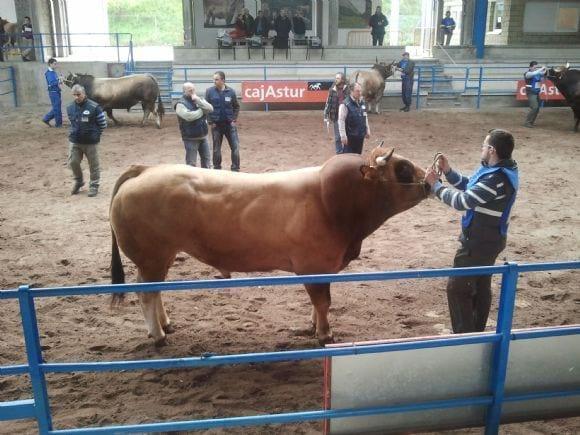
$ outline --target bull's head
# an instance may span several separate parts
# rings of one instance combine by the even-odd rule
[[[569,69],[569,64],[567,61],[566,65],[557,66],[549,68],[548,71],[547,76],[552,79],[554,79],[561,80],[566,74]]]
[[[393,75],[394,71],[394,65],[397,63],[393,62],[388,64],[384,62],[379,62],[377,61],[372,67],[372,69],[377,71],[380,73],[384,80]]]
[[[396,213],[407,209],[417,204],[428,196],[430,192],[430,186],[424,182],[425,172],[423,169],[407,159],[394,153],[394,149],[389,150],[379,146],[371,152],[368,165],[362,165],[361,170],[367,182],[377,184],[381,189],[388,193],[390,205]]]
[[[67,87],[72,88],[72,86],[78,83],[78,78],[79,78],[77,74],[69,72],[65,78],[64,78],[63,82]]]

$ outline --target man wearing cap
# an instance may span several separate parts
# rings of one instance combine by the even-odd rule
[[[404,105],[399,111],[409,112],[412,101],[414,70],[415,65],[414,61],[410,60],[410,55],[408,52],[404,52],[401,59],[396,66],[396,69],[401,72],[402,86],[402,98]]]
[[[547,73],[546,67],[540,67],[537,61],[532,61],[529,65],[529,70],[524,73],[524,77],[526,85],[526,93],[528,100],[530,109],[527,115],[524,126],[532,129],[540,109],[540,98],[541,82],[543,78]]]

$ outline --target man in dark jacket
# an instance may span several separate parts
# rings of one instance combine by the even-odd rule
[[[67,114],[70,122],[69,141],[69,155],[68,162],[73,174],[75,182],[72,189],[71,194],[76,195],[84,184],[83,175],[80,164],[84,154],[87,158],[90,171],[90,180],[88,196],[93,197],[97,195],[100,181],[100,172],[97,145],[100,141],[101,133],[107,126],[106,117],[100,106],[95,102],[87,98],[85,90],[81,85],[76,84],[71,88],[74,101],[67,108]]]
[[[352,87],[350,94],[339,107],[338,121],[341,140],[343,147],[343,153],[355,153],[362,154],[364,139],[370,137],[370,131],[366,109],[366,105],[362,97],[362,88],[359,83],[355,83]]]
[[[209,120],[212,126],[213,158],[213,165],[214,169],[221,169],[222,158],[221,151],[221,147],[224,135],[227,139],[231,150],[231,171],[240,171],[240,157],[239,142],[236,124],[240,107],[234,90],[225,84],[225,73],[222,71],[217,71],[213,77],[215,86],[207,88],[205,98],[213,107]]]
[[[396,69],[401,72],[402,88],[402,98],[404,105],[399,111],[409,112],[412,101],[413,84],[414,76],[414,68],[415,64],[414,61],[410,60],[410,56],[408,52],[404,52],[402,56],[402,60],[398,62]]]
[[[282,9],[281,14],[275,21],[275,29],[277,34],[275,41],[275,48],[282,49],[287,49],[288,47],[289,33],[292,29],[292,25],[287,13],[286,9]]]
[[[497,257],[505,249],[510,212],[515,201],[519,183],[517,163],[511,158],[514,145],[514,137],[505,130],[494,129],[489,131],[482,145],[481,160],[482,164],[469,179],[452,169],[446,157],[442,155],[438,160],[438,166],[447,180],[455,189],[444,187],[439,180],[439,176],[433,168],[428,168],[425,179],[438,199],[454,209],[466,212],[462,218],[461,245],[455,254],[454,267],[492,266]],[[491,304],[491,275],[480,276],[457,276],[448,278],[447,294],[452,326],[454,333],[480,332],[485,330]]]
[[[249,12],[248,8],[244,8],[243,11],[242,20],[244,29],[247,37],[252,37],[254,33],[255,21],[254,19]]]
[[[373,42],[373,46],[381,45],[382,47],[386,30],[385,29],[388,24],[387,17],[383,14],[380,6],[377,6],[375,14],[372,15],[369,21],[369,27],[371,27],[371,33]]]
[[[270,28],[269,22],[268,18],[264,16],[263,12],[260,10],[258,13],[254,23],[254,33],[256,36],[260,36],[265,38],[268,37],[268,32]]]
[[[187,165],[196,166],[197,154],[199,152],[201,160],[201,168],[210,168],[210,152],[208,138],[208,125],[206,115],[213,111],[213,107],[207,101],[196,95],[194,83],[186,82],[183,86],[183,93],[182,97],[175,105],[175,109],[182,138],[186,152],[185,160]]]
[[[292,22],[293,32],[296,39],[304,39],[306,31],[306,22],[303,16],[303,12],[300,8],[293,17]]]
[[[23,24],[21,27],[21,56],[23,61],[29,61],[34,60],[34,49],[33,30],[30,17],[25,15]]]
[[[343,147],[340,134],[338,122],[338,114],[340,106],[348,95],[349,91],[344,73],[336,73],[334,85],[330,88],[326,103],[324,110],[324,122],[328,125],[329,121],[333,123],[334,136],[335,142],[335,151],[337,155],[343,152]]]

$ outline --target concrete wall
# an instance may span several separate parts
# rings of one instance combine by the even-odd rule
[[[481,63],[492,62],[497,62],[528,61],[536,58],[539,62],[562,63],[568,60],[572,63],[580,63],[580,45],[552,45],[548,46],[540,45],[506,45],[494,46],[486,45],[485,50],[485,58]],[[472,46],[451,46],[444,48],[455,62],[475,61],[475,48]],[[433,48],[433,56],[440,59],[444,62],[448,61],[447,57],[439,48]]]

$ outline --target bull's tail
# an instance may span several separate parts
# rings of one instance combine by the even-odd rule
[[[159,117],[160,122],[161,122],[165,113],[163,102],[162,102],[160,93],[159,92],[157,99],[157,113]]]
[[[112,243],[111,270],[111,280],[112,284],[121,284],[125,283],[125,275],[116,236],[112,226],[111,225]],[[148,167],[141,165],[133,165],[121,175],[115,184],[111,199],[111,207],[114,198],[123,183],[132,178],[139,176]],[[125,297],[125,293],[113,293],[111,300],[111,308],[120,305],[123,301]]]

